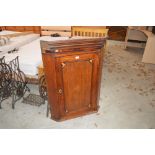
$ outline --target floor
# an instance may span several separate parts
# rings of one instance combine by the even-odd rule
[[[21,100],[16,103],[15,111],[11,109],[10,98],[2,103],[3,108],[0,112],[0,128],[56,128],[60,129],[69,128],[128,128],[155,128],[155,65],[141,63],[143,49],[134,49],[132,48],[124,51],[121,45],[111,41],[110,43],[104,59],[103,71],[101,91],[100,100],[100,108],[98,113],[93,114],[62,122],[56,122],[46,117],[46,104],[38,107],[22,103]],[[38,93],[37,86],[30,85],[32,92]]]

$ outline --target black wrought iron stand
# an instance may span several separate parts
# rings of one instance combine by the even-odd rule
[[[5,62],[5,57],[0,58],[0,93],[0,108],[2,108],[1,105],[2,101],[10,97],[12,97],[12,107],[14,110],[15,106],[15,103],[22,98],[27,91],[30,92],[30,89],[28,88],[25,74],[20,70],[19,66],[19,62],[18,55],[17,57],[8,63]]]
[[[16,108],[15,107],[15,103],[22,98],[23,98],[23,102],[26,103],[36,105],[38,106],[47,102],[48,97],[47,96],[47,90],[45,77],[43,74],[39,79],[39,90],[40,96],[35,94],[30,94],[26,97],[24,99],[24,96],[26,92],[30,92],[30,90],[27,85],[28,82],[25,74],[20,69],[19,65],[19,61],[18,56],[17,57],[8,63],[5,62],[5,57],[0,58],[0,109],[2,108],[1,105],[4,100],[10,97],[12,97],[12,109]],[[48,102],[47,104],[47,109],[46,116],[48,117],[50,108]]]

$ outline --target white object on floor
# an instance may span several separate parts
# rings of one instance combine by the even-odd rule
[[[18,55],[19,57],[19,64],[20,68],[26,75],[31,76],[36,76],[38,72],[37,66],[38,67],[42,62],[42,58],[40,44],[40,40],[50,41],[59,40],[65,40],[69,38],[67,37],[57,37],[43,36],[36,40],[19,48],[19,51],[14,53],[10,53],[10,54],[7,53],[3,56],[5,56],[6,62],[8,62],[17,57]]]
[[[5,31],[1,31],[0,34],[1,35],[5,35],[17,33],[21,33],[20,32],[12,31],[3,30]]]
[[[0,55],[7,53],[7,52],[16,49],[14,48],[18,48],[33,41],[34,40],[35,40],[41,36],[38,34],[27,34],[29,35],[25,35],[16,37],[10,38],[10,42],[6,45],[0,47],[0,51],[1,51]],[[15,33],[17,32],[11,31],[2,31],[0,34],[0,35],[11,34]]]

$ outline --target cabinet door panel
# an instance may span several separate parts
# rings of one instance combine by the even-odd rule
[[[63,74],[63,82],[65,103],[65,107],[68,112],[84,108],[88,108],[90,104],[91,88],[91,84],[92,64],[87,60],[85,61],[71,62],[65,63],[65,65],[62,72]]]
[[[67,56],[59,58],[58,59],[58,63],[57,61],[59,70],[57,75],[59,86],[58,86],[62,91],[61,95],[60,93],[61,103],[62,107],[61,112],[64,111],[64,114],[77,112],[84,111],[88,111],[92,108],[94,107],[92,102],[94,102],[93,94],[94,90],[92,90],[92,87],[96,82],[95,78],[94,80],[95,73],[97,73],[95,68],[94,67],[96,64],[97,57],[95,55],[91,54],[82,54],[84,55],[79,55]],[[96,89],[95,86],[93,89]]]

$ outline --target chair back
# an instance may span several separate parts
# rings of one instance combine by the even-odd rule
[[[107,37],[108,35],[108,30],[110,29],[107,29],[103,27],[104,28],[100,27],[85,27],[77,26],[73,26],[72,29],[72,36],[79,36],[94,37]]]

